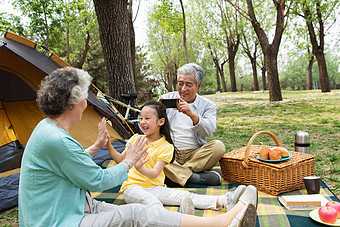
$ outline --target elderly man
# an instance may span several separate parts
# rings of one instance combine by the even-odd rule
[[[207,143],[206,137],[211,136],[216,129],[216,105],[209,100],[197,94],[202,84],[204,73],[203,68],[198,65],[193,63],[189,63],[184,65],[178,69],[177,75],[178,83],[178,91],[167,93],[160,97],[160,101],[163,99],[180,99],[177,108],[168,108],[167,113],[172,131],[172,137],[175,147],[179,150],[179,154],[173,163],[166,166],[164,170],[167,177],[174,182],[184,186],[187,182],[208,185],[221,185],[221,176],[215,171],[210,171],[218,162],[225,152],[224,144],[218,140],[214,140]]]

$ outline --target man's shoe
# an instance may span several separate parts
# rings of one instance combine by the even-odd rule
[[[249,203],[253,204],[257,210],[258,200],[258,192],[257,188],[251,185],[250,185],[248,186],[247,186],[244,192],[239,199],[239,201],[243,202],[245,205]]]
[[[222,179],[222,178],[218,172],[214,171],[204,171],[198,174],[200,175],[199,183],[204,185],[213,186],[221,185]]]
[[[246,205],[246,206],[241,212],[237,214],[235,218],[233,219],[231,224],[230,227],[255,227],[256,221],[256,209],[254,205],[250,203]]]
[[[195,209],[194,204],[192,200],[189,196],[182,198],[180,205],[180,213],[185,214],[194,215]]]
[[[246,186],[244,185],[240,185],[235,189],[237,190],[227,192],[225,195],[225,202],[224,206],[228,212],[229,211],[236,205],[236,204],[239,200],[241,196],[244,192],[246,190]]]

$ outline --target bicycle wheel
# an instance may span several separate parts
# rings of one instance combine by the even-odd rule
[[[140,126],[139,121],[139,120],[138,121],[134,120],[135,121],[128,121],[128,122],[130,126],[133,130],[134,132],[140,134],[144,134]],[[139,119],[139,114],[138,115],[137,119]]]

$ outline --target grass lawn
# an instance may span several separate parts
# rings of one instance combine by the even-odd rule
[[[322,177],[321,178],[340,199],[340,91],[338,90],[328,93],[321,93],[319,89],[318,91],[282,91],[283,101],[277,102],[269,102],[269,96],[268,92],[248,92],[224,93],[205,96],[217,104],[217,129],[213,137],[208,139],[218,139],[224,142],[227,152],[247,145],[248,142],[252,135],[259,131],[268,131],[274,134],[280,142],[281,146],[285,147],[289,150],[294,151],[295,133],[298,131],[305,131],[309,133],[311,146],[310,153],[314,155],[316,159],[315,174]],[[276,145],[268,135],[261,135],[255,139],[254,144]]]
[[[318,90],[316,91],[282,91],[283,101],[279,102],[269,102],[269,97],[268,92],[248,92],[224,93],[204,96],[217,104],[217,130],[209,140],[218,139],[224,142],[227,152],[247,145],[248,142],[252,135],[259,131],[268,131],[274,134],[280,142],[281,146],[285,147],[289,150],[294,151],[295,133],[298,131],[305,131],[309,133],[311,142],[310,153],[316,157],[316,175],[321,176],[322,179],[340,199],[340,91],[336,90],[329,93],[322,93]],[[0,213],[0,226],[18,226],[17,215],[17,207]],[[265,135],[260,135],[252,144],[258,144],[275,145],[271,138]]]

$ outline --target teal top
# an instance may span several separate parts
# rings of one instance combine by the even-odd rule
[[[82,146],[65,131],[59,128],[53,123],[44,118],[36,127],[32,133],[25,149],[22,161],[19,186],[19,220],[20,226],[79,226],[80,222],[84,215],[85,199],[85,192],[90,191],[94,192],[101,191],[117,186],[127,179],[127,170],[124,164],[119,164],[111,168],[103,169],[94,163],[90,154],[84,150]]]

